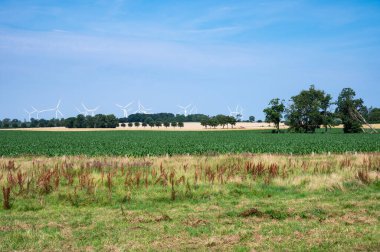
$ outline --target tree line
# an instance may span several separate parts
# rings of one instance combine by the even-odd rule
[[[356,94],[354,90],[350,88],[344,88],[340,93],[336,101],[334,101],[331,95],[322,90],[317,90],[313,84],[308,90],[303,90],[297,95],[291,97],[290,101],[290,105],[286,107],[283,99],[275,98],[270,101],[267,108],[263,110],[266,122],[274,123],[276,128],[276,132],[280,132],[279,125],[282,120],[289,126],[289,131],[293,132],[312,133],[322,126],[326,131],[333,126],[343,124],[343,129],[345,133],[355,133],[363,131],[362,127],[365,122],[374,123],[380,122],[380,109],[376,108],[368,108],[364,105],[364,101],[360,98],[356,98]]]
[[[308,90],[303,90],[298,94],[289,98],[290,105],[286,107],[284,101],[279,98],[275,98],[270,101],[267,108],[263,110],[266,122],[274,123],[276,128],[276,132],[280,132],[279,126],[281,121],[290,127],[288,131],[309,133],[314,131],[322,126],[326,131],[333,126],[343,124],[344,132],[349,133],[361,132],[364,119],[369,123],[380,123],[380,108],[367,108],[364,104],[363,99],[357,98],[354,90],[350,88],[344,88],[339,95],[335,102],[331,95],[322,90],[316,89],[314,85],[311,85]],[[100,114],[93,116],[87,116],[81,115],[64,119],[36,119],[32,118],[29,122],[6,118],[0,121],[0,128],[56,127],[79,128],[114,128],[118,127],[120,122],[122,127],[178,127],[183,127],[183,122],[200,122],[202,126],[213,128],[220,126],[224,128],[229,126],[233,127],[239,121],[239,117],[235,117],[223,115],[209,116],[202,114],[183,115],[168,113],[158,113],[156,114],[132,114],[125,118],[118,118],[114,115],[106,115]],[[249,122],[255,122],[255,117],[249,115]]]
[[[81,114],[75,117],[71,117],[64,119],[52,119],[48,120],[44,119],[36,119],[32,118],[30,122],[22,121],[15,119],[8,119],[0,120],[0,128],[32,128],[55,127],[78,128],[114,128],[118,127],[119,123],[117,118],[113,115],[106,115],[100,114],[93,116],[85,116]]]
[[[137,114],[132,114],[130,115],[126,118],[120,118],[119,121],[121,123],[138,122],[142,123],[152,121],[165,123],[164,122],[199,122],[203,119],[207,117],[207,115],[201,114],[193,114],[185,116],[185,115],[169,113],[144,114],[140,113],[135,113]]]

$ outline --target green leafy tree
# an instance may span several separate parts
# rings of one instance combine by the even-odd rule
[[[170,122],[166,121],[164,123],[164,127],[166,128],[170,127]]]
[[[147,123],[145,122],[143,122],[142,125],[143,128],[147,127]]]
[[[369,109],[368,118],[368,122],[371,123],[380,123],[380,108],[371,108]]]
[[[133,123],[131,122],[129,122],[128,125],[128,127],[131,127],[129,128],[133,127]]]
[[[20,124],[20,121],[16,119],[13,119],[11,122],[12,129],[13,128],[18,128]]]
[[[364,103],[362,99],[355,99],[356,94],[354,90],[350,88],[344,88],[341,92],[336,103],[337,107],[335,111],[339,118],[341,118],[343,123],[344,127],[343,129],[345,133],[357,133],[362,131],[362,124],[359,117],[358,113],[361,111],[366,110],[365,106],[362,104]]]
[[[219,114],[220,115],[215,116],[215,120],[219,121],[218,122],[218,125],[221,125],[223,129],[225,129],[223,128],[227,125],[228,128],[229,119],[228,116],[223,115]]]
[[[178,122],[178,127],[183,128],[184,127],[184,123],[182,122]]]
[[[11,124],[11,119],[7,118],[5,118],[5,120],[4,118],[2,122],[3,128],[10,128]]]
[[[262,111],[265,113],[266,117],[266,122],[269,122],[274,123],[278,134],[280,132],[279,127],[280,122],[283,117],[283,112],[284,114],[285,108],[284,101],[279,99],[280,98],[274,98],[276,99],[272,99],[269,103],[269,107],[266,108]]]
[[[288,108],[286,117],[290,130],[294,130],[296,132],[313,132],[322,125],[328,123],[327,121],[324,121],[324,116],[323,111],[328,111],[328,106],[325,106],[330,98],[324,91],[315,89],[314,85],[312,84],[308,90],[303,90],[297,95],[290,98],[292,103]]]
[[[249,116],[249,121],[251,122],[255,122],[255,116]]]
[[[204,117],[206,118],[202,118],[201,122],[200,120],[201,126],[202,126],[206,128],[207,129],[208,124],[209,126],[209,122],[210,118],[208,117]]]
[[[135,121],[134,126],[138,128],[140,126],[140,122],[136,122]]]
[[[215,118],[217,117],[213,117],[211,118],[210,118],[209,122],[209,126],[215,128],[219,125],[219,121]]]
[[[177,128],[177,122],[173,121],[172,123],[171,121],[171,126],[175,128],[176,126]]]
[[[156,121],[155,124],[156,127],[160,128],[162,126],[162,122],[158,121]]]
[[[235,117],[232,116],[228,116],[228,122],[231,126],[232,129],[235,125],[236,125],[237,121]]]
[[[80,114],[79,115],[78,114],[74,123],[74,127],[77,128],[85,128],[87,127],[86,123],[86,119],[84,115]]]

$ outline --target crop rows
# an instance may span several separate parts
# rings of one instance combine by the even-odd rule
[[[27,155],[52,156],[75,155],[102,156],[131,156],[190,155],[237,153],[268,153],[291,154],[330,153],[361,152],[380,152],[380,135],[360,134],[341,134],[336,131],[326,134],[273,134],[263,131],[235,131],[183,132],[162,132],[122,131],[82,132],[38,132],[16,131],[0,131],[0,156],[22,156]]]

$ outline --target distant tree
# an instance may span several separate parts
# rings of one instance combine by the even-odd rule
[[[242,114],[237,114],[236,117],[235,117],[237,122],[241,122],[242,116]]]
[[[170,122],[166,121],[164,123],[165,128],[171,127],[170,126]]]
[[[233,128],[236,124],[237,121],[235,117],[231,116],[228,116],[228,122],[231,126]]]
[[[149,121],[149,123],[148,123],[151,128],[153,128],[155,126],[155,122],[152,120],[153,121]]]
[[[175,121],[171,122],[171,126],[175,128],[176,126],[177,128],[177,123],[178,122]]]
[[[45,126],[50,127],[55,127],[55,123],[54,119],[47,121],[47,125]]]
[[[334,123],[334,114],[329,111],[330,106],[331,108],[332,102],[332,97],[330,94],[326,94],[325,96],[321,98],[321,117],[322,125],[324,126],[325,130],[326,133],[329,126],[330,129],[331,127]]]
[[[143,121],[145,122],[149,125],[151,125],[149,124],[153,122],[154,124],[154,119],[152,117],[148,117]]]
[[[121,123],[120,126],[124,128],[126,127],[126,124],[125,123]]]
[[[214,117],[210,118],[209,122],[209,126],[215,128],[219,125],[219,121]]]
[[[204,117],[206,118],[202,118],[201,122],[200,120],[201,125],[207,129],[207,127],[209,124],[209,122],[210,118],[208,117]]]
[[[21,128],[27,128],[28,126],[26,122],[22,122],[21,124]],[[1,125],[0,127],[1,129]]]
[[[140,122],[135,122],[134,125],[135,127],[139,127],[140,126]]]
[[[262,111],[265,113],[266,117],[266,122],[270,122],[274,123],[276,128],[278,134],[280,132],[279,127],[280,122],[283,117],[283,114],[285,110],[285,106],[283,102],[284,102],[282,99],[282,101],[278,98],[274,98],[276,99],[272,99],[269,103],[269,107],[266,108]]]
[[[162,126],[162,122],[160,121],[156,121],[155,124],[156,127],[160,128]]]
[[[257,120],[258,123],[262,123],[264,121],[260,120]]]
[[[143,128],[147,127],[148,124],[145,122],[143,122],[142,125]]]
[[[183,128],[184,127],[184,123],[182,122],[178,122],[178,127]]]
[[[5,118],[5,120],[4,118],[2,122],[3,128],[10,128],[11,124],[11,119],[7,118]]]
[[[133,123],[131,122],[129,122],[128,125],[128,127],[131,127],[129,128],[133,127]]]
[[[40,119],[38,122],[38,127],[43,127],[41,128],[47,127],[48,123],[48,121],[44,119]]]
[[[106,128],[107,126],[107,121],[106,116],[101,114],[97,114],[96,116],[95,114],[94,121],[94,127],[97,128]]]
[[[380,123],[380,108],[372,108],[372,106],[369,110],[368,117],[368,122],[371,123]]]
[[[66,118],[65,121],[65,125],[63,125],[67,128],[74,128],[74,126],[76,118],[74,117],[69,117],[71,118]],[[31,124],[32,124],[35,122],[32,120]]]
[[[354,90],[350,88],[344,88],[341,92],[336,103],[337,107],[335,111],[339,118],[341,118],[344,126],[344,133],[359,133],[362,129],[362,125],[361,121],[357,119],[358,115],[355,113],[360,113],[361,111],[366,110],[365,106],[362,104],[364,103],[362,99],[355,99],[356,94]]]
[[[224,130],[224,128],[227,124],[227,128],[228,126],[229,120],[228,116],[227,116],[220,114],[216,116],[215,115],[215,120],[217,120],[219,126],[220,124]]]
[[[249,116],[249,122],[254,122],[255,120],[255,116]]]
[[[95,128],[95,118],[89,115],[85,117],[85,126],[88,128]]]
[[[74,125],[75,128],[85,128],[87,127],[86,123],[86,119],[84,115],[80,114],[78,115],[77,115]]]
[[[105,116],[106,124],[106,128],[115,128],[119,125],[118,120],[116,116],[112,114],[110,114]]]
[[[20,124],[20,121],[16,119],[13,119],[11,122],[12,129],[13,128],[18,128]]]

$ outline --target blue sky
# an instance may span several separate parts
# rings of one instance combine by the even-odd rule
[[[254,115],[259,119],[264,117],[262,111],[272,97],[287,99],[313,84],[336,97],[343,87],[352,87],[368,106],[380,107],[380,1],[311,1],[275,1],[267,0],[259,1],[193,0],[175,1],[155,0],[145,1],[141,0],[55,1],[0,1],[0,118],[28,118],[23,110],[34,106],[39,109],[54,107],[58,100],[62,99],[62,111],[66,117],[77,114],[75,108],[83,102],[89,106],[101,106],[99,113],[113,113],[121,117],[122,112],[114,105],[140,101],[155,112],[180,112],[176,105],[195,104],[199,112],[207,114],[228,113],[227,106],[243,106],[245,116]],[[43,117],[52,118],[53,114],[45,113]]]

